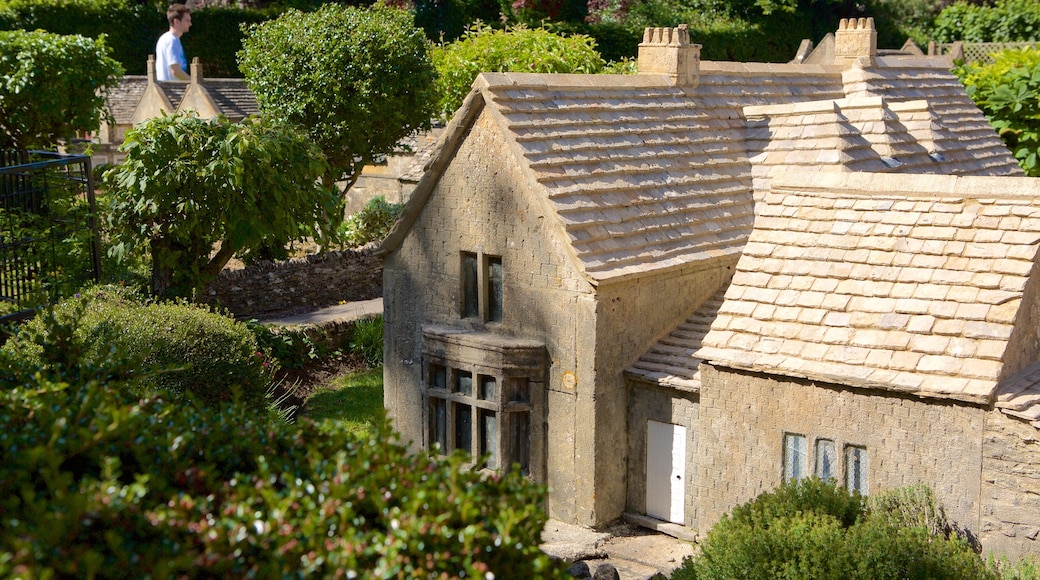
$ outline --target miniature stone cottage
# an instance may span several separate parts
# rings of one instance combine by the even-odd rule
[[[384,243],[385,403],[397,429],[417,446],[467,450],[493,469],[515,464],[550,487],[547,508],[552,518],[597,527],[626,514],[678,535],[706,529],[733,506],[788,479],[818,474],[867,491],[920,481],[931,485],[959,523],[1005,554],[1034,549],[1040,515],[1035,496],[1040,468],[1031,379],[1040,350],[1031,323],[1037,304],[1031,268],[1040,239],[1035,227],[1037,185],[1025,177],[942,59],[878,53],[872,20],[842,21],[825,64],[703,63],[685,28],[646,30],[636,76],[484,73],[442,135],[396,229]]]

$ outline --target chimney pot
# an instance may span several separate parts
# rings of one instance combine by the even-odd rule
[[[700,50],[702,45],[690,43],[688,26],[684,24],[676,28],[661,27],[645,28],[643,41],[639,46],[637,66],[639,74],[662,74],[669,77],[673,85],[695,87],[699,81]]]

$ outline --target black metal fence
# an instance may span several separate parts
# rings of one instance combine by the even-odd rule
[[[30,317],[36,307],[54,302],[75,292],[84,284],[99,279],[100,261],[95,214],[96,207],[90,157],[82,155],[65,155],[48,152],[5,150],[0,152],[0,323]]]

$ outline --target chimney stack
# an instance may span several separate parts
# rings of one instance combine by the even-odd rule
[[[639,44],[637,66],[639,74],[660,74],[668,76],[674,86],[696,87],[699,81],[700,50],[702,45],[690,43],[688,26],[684,24],[676,28],[645,28],[643,42]]]
[[[877,34],[873,18],[860,18],[858,19],[841,19],[838,30],[835,35],[834,56],[834,63],[848,67],[857,62],[863,65],[869,66],[873,65],[877,54]]]

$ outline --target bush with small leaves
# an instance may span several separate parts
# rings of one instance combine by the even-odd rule
[[[25,324],[0,350],[0,378],[11,384],[30,385],[41,379],[69,382],[120,379],[141,395],[163,391],[173,398],[187,394],[205,404],[212,405],[237,398],[263,409],[271,376],[269,363],[246,325],[193,304],[171,302],[147,303],[130,291],[116,287],[99,287],[83,291],[82,297],[65,300],[46,313]],[[55,334],[55,325],[72,329],[68,332]],[[113,352],[120,354],[118,360],[110,360]],[[89,369],[107,369],[107,374]]]
[[[752,578],[847,579],[914,579],[937,578],[974,580],[992,577],[969,544],[957,535],[933,534],[927,523],[936,523],[940,510],[931,502],[935,496],[913,491],[873,503],[871,509],[859,494],[815,478],[788,483],[736,508],[708,531],[697,556],[687,559],[672,576],[673,580]]]
[[[382,196],[376,196],[367,202],[363,209],[347,217],[341,227],[340,237],[346,246],[353,247],[363,246],[368,243],[382,241],[389,233],[396,223],[403,210],[403,205],[389,202]]]

